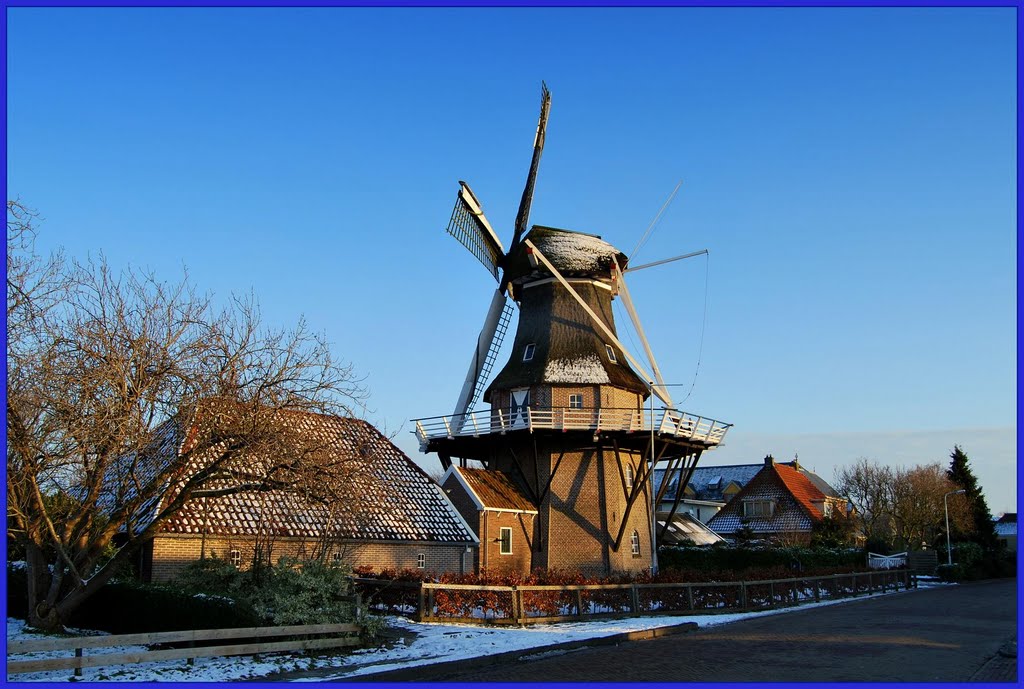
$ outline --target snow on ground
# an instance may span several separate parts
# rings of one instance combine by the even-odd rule
[[[80,681],[185,682],[218,682],[265,677],[281,672],[316,671],[316,676],[295,681],[325,681],[414,666],[548,646],[565,642],[599,638],[622,633],[693,622],[702,627],[724,624],[738,620],[848,602],[860,598],[831,600],[768,611],[706,615],[657,616],[534,625],[522,628],[428,623],[419,623],[397,617],[389,618],[390,635],[399,637],[397,642],[338,655],[319,655],[283,654],[261,657],[197,658],[191,667],[182,660],[84,669]],[[8,675],[8,681],[74,681],[71,670]],[[7,640],[45,638],[41,635],[26,631],[24,621],[7,618]],[[87,656],[97,652],[120,653],[146,650],[140,646],[122,646],[117,648],[86,650]],[[17,659],[60,657],[68,653],[36,653],[20,655]],[[920,578],[920,588],[945,585],[937,581]],[[83,630],[70,630],[73,635],[94,634]],[[875,595],[901,595],[908,592],[901,591]]]

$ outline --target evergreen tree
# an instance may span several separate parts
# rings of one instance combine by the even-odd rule
[[[951,461],[950,466],[946,473],[950,481],[966,491],[965,496],[968,500],[973,518],[973,530],[968,533],[962,533],[961,537],[977,543],[982,546],[992,548],[997,545],[997,540],[991,514],[976,477],[969,465],[969,458],[959,445],[955,445],[950,457]]]

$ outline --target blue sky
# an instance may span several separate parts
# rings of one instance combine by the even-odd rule
[[[508,240],[528,166],[542,78],[553,92],[552,116],[530,221],[596,233],[629,253],[679,179],[683,187],[636,260],[643,262],[707,247],[711,255],[633,274],[629,285],[663,371],[681,408],[734,423],[730,446],[705,456],[708,463],[758,461],[768,452],[830,467],[863,456],[904,464],[947,460],[946,440],[956,436],[977,465],[993,511],[1015,508],[1016,442],[1016,45],[1014,8],[747,9],[126,9],[8,8],[8,198],[18,197],[43,215],[41,247],[63,246],[74,257],[103,250],[112,264],[145,266],[172,280],[185,265],[196,284],[221,298],[254,289],[269,322],[286,326],[303,314],[365,378],[372,394],[368,416],[427,467],[436,461],[418,454],[408,419],[451,412],[494,284],[475,260],[444,232],[461,178],[470,183],[502,238]],[[942,446],[898,443],[925,432]],[[826,447],[808,442],[807,433],[833,438]],[[811,458],[801,442],[829,455]],[[869,442],[883,432],[893,445]]]

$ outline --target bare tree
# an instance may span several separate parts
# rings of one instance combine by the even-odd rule
[[[333,360],[326,342],[302,321],[291,331],[265,328],[253,300],[234,298],[227,309],[216,309],[208,297],[198,294],[186,275],[172,284],[140,271],[115,272],[102,260],[68,265],[56,259],[43,260],[32,252],[33,215],[18,204],[8,203],[8,279],[7,478],[9,535],[26,548],[30,626],[56,630],[190,499],[292,487],[323,501],[340,500],[346,481],[335,477],[350,469],[350,458],[338,457],[299,428],[292,415],[304,412],[344,415],[366,395],[351,367]],[[160,452],[174,429],[188,433],[172,453]]]
[[[957,488],[947,477],[943,466],[937,463],[913,467],[909,469],[898,469],[895,473],[892,510],[895,541],[903,546],[913,548],[923,543],[931,543],[939,534],[944,533],[944,522],[947,502],[952,528],[960,528],[969,523],[969,512],[966,501],[959,495],[952,495],[944,502],[944,496]]]
[[[889,540],[892,532],[892,491],[895,478],[892,469],[867,458],[859,458],[853,465],[836,469],[836,489],[849,499],[854,508],[854,517],[861,531],[866,538],[876,537]]]

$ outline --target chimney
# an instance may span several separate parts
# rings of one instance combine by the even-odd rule
[[[766,466],[774,466],[775,462],[774,457],[770,454],[769,454],[764,458],[764,462]]]

